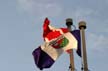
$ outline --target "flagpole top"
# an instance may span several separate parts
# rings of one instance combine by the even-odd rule
[[[66,25],[69,26],[73,25],[73,20],[71,18],[67,18],[66,21]]]
[[[86,29],[86,22],[84,21],[80,21],[79,24],[79,29],[83,29],[82,28]]]

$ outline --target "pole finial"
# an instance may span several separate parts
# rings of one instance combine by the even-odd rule
[[[86,29],[86,22],[84,21],[80,21],[79,24],[79,29],[83,28]]]
[[[73,25],[73,20],[71,18],[67,18],[66,21],[66,25],[69,26]]]

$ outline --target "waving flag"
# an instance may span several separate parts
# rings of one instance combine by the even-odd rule
[[[76,51],[79,56],[82,57],[81,54],[81,39],[80,34],[80,30],[75,30],[71,31],[71,32],[78,42],[77,46],[77,50]]]
[[[55,28],[55,27],[53,27],[50,25],[50,21],[48,20],[48,18],[46,18],[43,25],[43,37],[46,42],[49,42],[49,41],[55,40],[57,38],[63,34],[69,32],[69,30],[67,28]],[[77,47],[78,49],[77,50],[77,54],[81,57],[81,38],[80,38],[80,30],[74,30],[74,31],[71,31],[71,34],[73,34],[73,37],[76,39],[78,43],[77,43]],[[63,39],[58,41],[58,44],[62,45],[60,44],[61,42],[64,43],[64,40]],[[61,46],[54,46],[55,48],[60,48]],[[65,44],[67,42],[65,38]],[[74,41],[72,39],[70,41]],[[72,43],[71,45],[73,45]],[[62,41],[63,40],[63,41]],[[72,48],[73,48],[73,47]]]
[[[78,49],[76,50],[80,49],[78,48],[80,45],[78,42],[80,41],[78,33],[80,33],[76,31],[68,32],[70,31],[66,28],[55,28],[50,25],[50,20],[49,22],[48,18],[46,18],[43,25],[43,35],[44,41],[45,41],[43,45],[41,45],[32,52],[36,66],[41,70],[43,70],[45,68],[50,68],[59,57],[63,52],[71,49]]]
[[[46,42],[42,45],[38,47],[38,48],[34,50],[32,54],[33,54],[34,59],[35,63],[36,64],[39,69],[40,67],[40,71],[41,70],[45,68],[50,68],[59,57],[64,51],[71,49],[77,49],[77,41],[73,35],[69,32],[67,33],[66,33],[60,36],[54,40],[47,42]]]

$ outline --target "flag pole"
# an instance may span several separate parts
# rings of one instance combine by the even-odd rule
[[[71,71],[75,71],[74,61],[74,57],[73,50],[72,48],[69,52],[70,52],[69,57],[70,55],[70,66],[69,67]],[[71,25],[73,25],[73,22],[71,18],[67,18],[66,21],[66,25],[70,32],[71,30],[72,32]]]
[[[88,71],[88,66],[87,59],[86,46],[85,35],[86,23],[87,22],[82,21],[80,22],[79,23],[79,28],[81,33],[81,37],[82,47],[82,52],[83,64],[82,71]]]

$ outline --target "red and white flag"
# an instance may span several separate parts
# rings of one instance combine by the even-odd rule
[[[43,37],[46,42],[48,42],[55,39],[61,35],[65,33],[69,32],[68,28],[58,28],[52,27],[50,24],[50,20],[49,22],[48,18],[46,18],[43,25]]]

